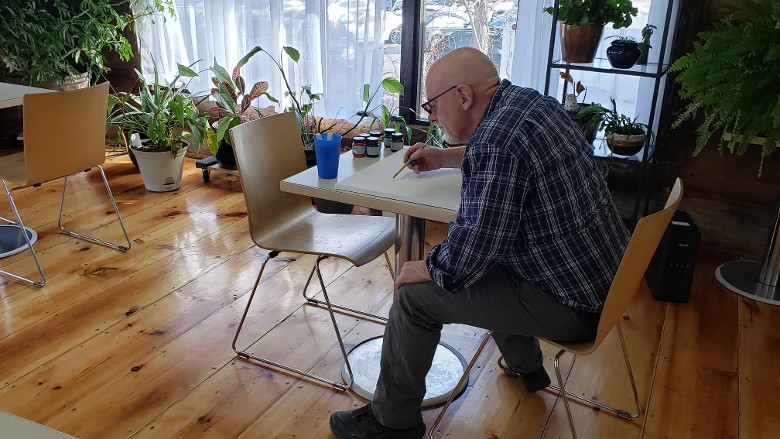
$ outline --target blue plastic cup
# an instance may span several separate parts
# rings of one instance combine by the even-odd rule
[[[322,179],[333,179],[337,177],[340,154],[341,136],[333,133],[315,134],[314,139],[314,144],[318,175]]]

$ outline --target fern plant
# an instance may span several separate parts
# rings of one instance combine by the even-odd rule
[[[699,34],[693,50],[676,61],[670,69],[674,72],[680,72],[677,81],[680,85],[680,96],[689,100],[683,112],[673,124],[675,128],[703,112],[703,117],[698,128],[694,157],[698,154],[714,134],[721,131],[731,133],[730,138],[722,137],[720,145],[739,155],[745,152],[753,137],[764,137],[761,159],[773,152],[780,140],[780,45],[780,3],[775,0],[746,0],[742,8],[715,25],[713,29]]]

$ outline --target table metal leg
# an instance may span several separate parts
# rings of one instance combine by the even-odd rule
[[[467,381],[463,382],[460,387],[456,389],[460,378],[467,366],[467,361],[457,350],[443,343],[439,343],[433,360],[433,364],[426,378],[426,394],[422,403],[422,407],[432,406],[445,402],[453,391],[461,392],[468,385]],[[358,395],[368,400],[372,400],[379,374],[382,342],[382,337],[375,337],[364,341],[354,347],[348,355],[352,369],[354,380],[351,389]],[[404,262],[422,259],[424,253],[425,223],[424,219],[403,215],[398,215],[396,230],[396,273],[397,277]],[[348,376],[346,365],[342,369],[342,376]]]

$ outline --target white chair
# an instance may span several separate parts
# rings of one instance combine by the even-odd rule
[[[560,349],[554,359],[554,367],[558,386],[552,385],[548,387],[560,395],[567,415],[572,435],[576,439],[577,436],[569,405],[569,398],[574,398],[581,402],[610,412],[624,419],[632,419],[638,417],[641,411],[638,395],[620,324],[620,320],[635,297],[641,285],[645,273],[667,227],[682,198],[683,190],[682,181],[678,177],[663,210],[640,219],[635,228],[613,280],[599,322],[596,336],[592,341],[577,343],[566,343],[543,339],[548,343]],[[559,365],[559,359],[564,353],[568,352],[574,355],[587,355],[593,353],[613,328],[617,329],[624,359],[631,385],[635,404],[635,411],[631,412],[613,407],[596,400],[566,390]],[[458,388],[468,377],[469,373],[493,333],[488,331],[462,376]],[[457,395],[453,392],[429,431],[429,438],[435,439],[434,433],[452,401]]]
[[[11,192],[64,177],[58,220],[58,225],[62,233],[116,249],[124,252],[130,250],[131,244],[120,215],[102,166],[105,160],[105,138],[109,83],[105,83],[92,87],[69,91],[24,95],[23,104],[24,150],[0,158],[0,180],[15,217],[15,221],[0,217],[4,221],[25,230],[23,222]],[[68,176],[94,167],[99,170],[109,197],[127,245],[117,244],[66,229],[62,225],[62,215]],[[1,274],[40,288],[46,284],[46,278],[27,232],[21,234],[32,255],[40,276],[39,281],[1,269]]]
[[[283,113],[239,125],[231,130],[233,145],[248,212],[250,235],[257,246],[270,251],[261,268],[232,343],[232,348],[241,359],[252,360],[325,383],[340,391],[350,388],[353,381],[353,374],[334,314],[334,308],[340,309],[360,318],[383,323],[387,318],[331,303],[319,267],[320,261],[331,256],[342,258],[359,267],[384,254],[388,268],[392,271],[386,251],[395,243],[395,220],[380,216],[324,214],[313,208],[310,198],[280,191],[280,181],[306,169],[306,161],[295,115],[291,113]],[[236,345],[259,285],[266,263],[283,251],[316,255],[316,259],[303,290],[306,303],[326,308],[329,312],[347,369],[350,378],[348,382],[331,380],[291,366],[238,349]],[[306,295],[306,290],[315,271],[322,289],[324,302]]]

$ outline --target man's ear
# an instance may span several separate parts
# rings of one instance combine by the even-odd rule
[[[461,84],[457,86],[455,90],[457,95],[458,101],[461,108],[466,112],[474,103],[474,95],[473,90],[470,86]]]

